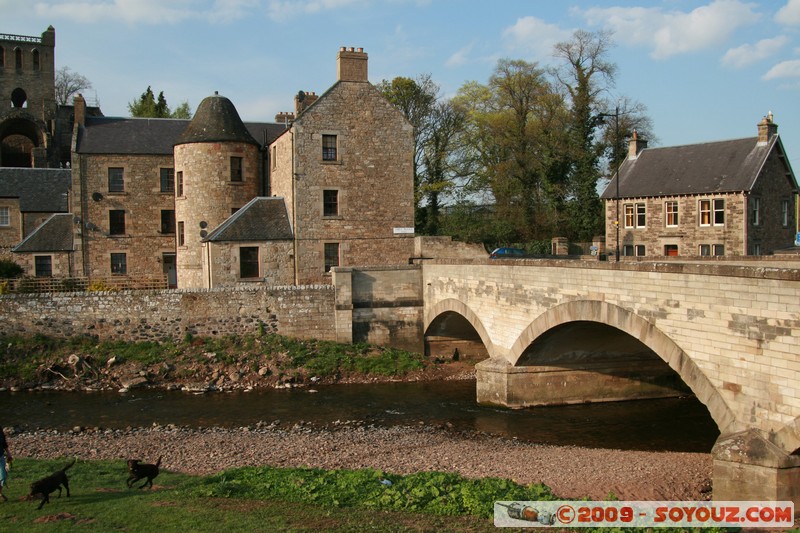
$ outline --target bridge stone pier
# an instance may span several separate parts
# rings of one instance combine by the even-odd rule
[[[704,404],[721,432],[713,450],[713,499],[791,501],[800,512],[800,268],[800,264],[745,261],[740,264],[717,262],[626,262],[616,263],[560,260],[444,261],[426,261],[422,267],[425,336],[429,343],[448,340],[465,355],[472,349],[489,357],[477,364],[477,402],[515,408],[545,404],[655,397],[691,392]]]

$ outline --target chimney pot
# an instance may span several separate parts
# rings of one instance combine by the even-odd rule
[[[341,49],[337,56],[337,79],[340,81],[347,81],[368,82],[368,55],[359,47],[357,52],[354,47],[350,47],[349,50]]]
[[[757,144],[762,145],[768,143],[773,136],[777,135],[778,125],[773,122],[773,115],[771,111],[758,123],[758,135]]]
[[[638,138],[638,132],[634,129],[631,137],[629,140],[629,146],[628,159],[632,160],[637,158],[639,154],[643,149],[647,148],[647,140]]]

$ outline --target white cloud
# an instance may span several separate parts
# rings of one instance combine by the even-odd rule
[[[779,63],[771,68],[762,78],[765,80],[770,80],[788,78],[800,78],[800,59],[795,60],[790,60]]]
[[[450,56],[445,62],[445,66],[452,68],[454,68],[465,65],[469,62],[469,55],[474,45],[470,44],[461,48]]]
[[[779,23],[789,25],[800,25],[800,0],[788,0],[787,4],[776,13],[775,20]]]
[[[600,25],[614,30],[616,40],[634,45],[644,45],[652,48],[651,56],[657,59],[664,59],[674,55],[692,52],[723,43],[741,27],[755,23],[761,16],[754,11],[756,4],[746,3],[738,0],[714,0],[707,5],[699,7],[689,12],[667,11],[661,8],[625,8],[619,7],[576,10],[592,25]]]
[[[153,24],[178,22],[194,16],[195,12],[187,6],[187,1],[129,0],[96,1],[87,0],[85,1],[72,1],[52,3],[42,2],[35,4],[35,10],[38,16],[71,19],[88,23],[107,20],[117,20],[129,23],[144,23]]]
[[[764,39],[756,43],[755,45],[747,44],[728,50],[722,59],[722,64],[735,68],[742,68],[767,58],[774,54],[790,41],[787,36],[778,36],[770,39]]]
[[[269,0],[267,8],[268,15],[274,20],[284,21],[299,15],[308,15],[370,3],[368,0]]]
[[[531,55],[534,60],[548,58],[552,56],[554,45],[559,42],[568,40],[572,34],[572,30],[567,30],[546,22],[541,19],[531,16],[519,18],[514,25],[504,30],[503,35],[509,48],[515,51],[521,51]]]

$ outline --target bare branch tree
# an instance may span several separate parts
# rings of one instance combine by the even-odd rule
[[[55,94],[56,100],[59,105],[66,105],[71,104],[72,98],[77,94],[88,89],[92,88],[92,84],[87,78],[80,74],[71,70],[69,67],[62,67],[56,72],[55,81]]]

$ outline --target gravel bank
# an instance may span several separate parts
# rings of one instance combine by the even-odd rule
[[[498,477],[512,479],[519,483],[544,482],[560,497],[602,499],[612,493],[621,500],[706,500],[710,498],[712,462],[709,454],[689,453],[627,451],[540,445],[470,433],[460,433],[431,427],[367,427],[343,423],[327,429],[317,429],[301,426],[286,428],[273,424],[253,428],[196,430],[172,427],[161,427],[120,430],[67,432],[45,431],[12,433],[8,435],[12,453],[17,457],[50,458],[73,456],[83,460],[140,458],[150,463],[163,454],[162,468],[191,474],[208,474],[235,467],[265,465],[293,467],[318,467],[328,469],[368,467],[401,474],[432,470],[457,472],[467,477]]]

